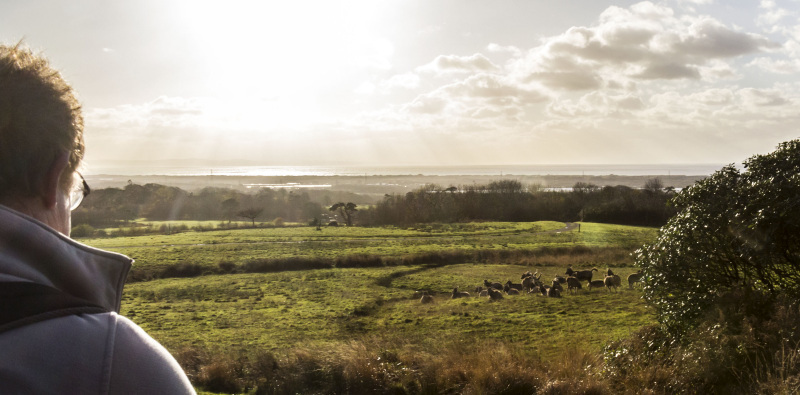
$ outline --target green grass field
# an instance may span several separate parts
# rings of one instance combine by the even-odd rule
[[[565,225],[559,222],[507,223],[488,222],[450,225],[430,225],[415,229],[342,227],[326,228],[320,232],[311,227],[223,230],[203,232],[187,232],[170,235],[151,235],[128,237],[85,239],[80,241],[96,247],[126,254],[136,261],[132,275],[142,272],[158,272],[179,264],[192,264],[213,271],[221,263],[240,265],[252,260],[298,258],[313,258],[332,259],[360,255],[371,255],[387,258],[392,258],[445,251],[493,251],[511,254],[521,251],[530,251],[544,247],[573,247],[577,245],[602,248],[613,247],[632,250],[655,237],[656,229],[602,224],[582,224],[581,232],[572,231],[555,233]],[[617,262],[600,262],[597,264],[617,266]]]
[[[606,343],[626,336],[638,328],[654,322],[653,314],[641,299],[641,290],[623,288],[616,292],[598,289],[565,295],[560,299],[524,294],[493,302],[477,297],[450,299],[452,287],[471,292],[485,280],[517,283],[525,270],[538,271],[546,281],[567,268],[599,268],[598,278],[609,267],[624,278],[634,271],[629,252],[655,237],[656,229],[585,223],[578,230],[560,231],[565,224],[556,222],[531,223],[491,223],[440,225],[414,229],[380,228],[285,228],[190,232],[173,235],[81,240],[90,245],[124,253],[136,259],[135,268],[163,267],[191,261],[213,266],[222,261],[238,263],[251,259],[303,256],[313,258],[343,257],[360,254],[397,257],[437,251],[498,251],[492,261],[429,265],[424,262],[406,265],[360,268],[335,268],[264,273],[237,273],[186,278],[165,278],[126,284],[121,311],[177,355],[182,363],[195,360],[184,355],[234,355],[236,360],[252,360],[257,353],[267,352],[287,357],[307,349],[324,364],[332,364],[355,345],[374,344],[380,350],[413,349],[426,353],[464,352],[477,345],[498,344],[536,358],[546,359],[576,348],[598,353]],[[422,305],[417,290],[433,291],[435,303]],[[206,370],[195,368],[197,381]]]
[[[574,295],[566,293],[561,299],[547,298],[536,295],[507,296],[503,301],[493,302],[478,297],[450,299],[450,290],[455,286],[470,291],[485,279],[504,282],[509,279],[517,282],[522,271],[519,266],[462,264],[431,268],[425,266],[358,269],[333,269],[279,273],[206,276],[188,279],[167,279],[131,284],[126,287],[122,313],[137,322],[157,339],[173,350],[186,345],[244,350],[253,347],[274,351],[290,349],[300,344],[315,349],[353,340],[367,335],[386,334],[414,339],[423,334],[432,342],[457,339],[474,342],[475,338],[492,339],[518,343],[525,349],[551,354],[576,341],[597,351],[606,342],[626,335],[631,331],[654,320],[641,300],[639,290],[622,289],[618,292],[609,292],[603,289],[583,290]],[[422,305],[415,294],[418,289],[435,290],[435,303]],[[539,272],[550,274],[563,272],[561,267],[538,267]],[[634,269],[622,268],[615,271],[625,276]]]

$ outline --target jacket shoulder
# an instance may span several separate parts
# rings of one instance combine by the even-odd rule
[[[149,393],[194,394],[195,392],[186,375],[175,359],[168,351],[141,328],[130,320],[122,316],[114,314],[116,328],[113,344],[111,348],[109,387],[109,393]]]

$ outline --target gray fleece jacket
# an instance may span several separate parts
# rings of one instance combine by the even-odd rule
[[[33,282],[47,285],[102,306],[114,312],[108,313],[72,315],[39,322],[0,333],[0,394],[192,394],[194,390],[182,369],[168,352],[138,326],[123,316],[118,315],[124,281],[133,261],[126,256],[93,248],[74,241],[37,220],[0,205],[0,288],[6,282]]]

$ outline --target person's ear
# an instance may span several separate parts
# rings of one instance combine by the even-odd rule
[[[61,177],[68,164],[69,158],[69,152],[62,151],[53,161],[48,168],[43,181],[41,197],[42,201],[46,208],[50,209],[54,208],[57,202],[59,189],[61,185]]]

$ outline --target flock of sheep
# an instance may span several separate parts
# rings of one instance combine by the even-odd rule
[[[510,280],[504,284],[484,280],[483,285],[475,288],[474,293],[480,297],[486,297],[491,301],[500,300],[509,295],[518,295],[525,293],[560,298],[564,290],[565,285],[568,293],[576,293],[583,288],[583,283],[587,282],[588,289],[597,288],[603,288],[616,291],[621,285],[621,278],[608,268],[603,280],[592,280],[594,272],[598,271],[597,267],[587,270],[576,271],[569,267],[565,273],[566,277],[561,275],[555,275],[551,284],[546,284],[541,280],[542,274],[528,271],[522,274],[520,283],[514,283]],[[630,288],[636,283],[640,282],[643,274],[639,271],[626,277]],[[461,291],[456,287],[452,290],[451,297],[452,299],[472,296],[469,292]],[[420,300],[421,303],[433,303],[433,296],[423,290]]]

